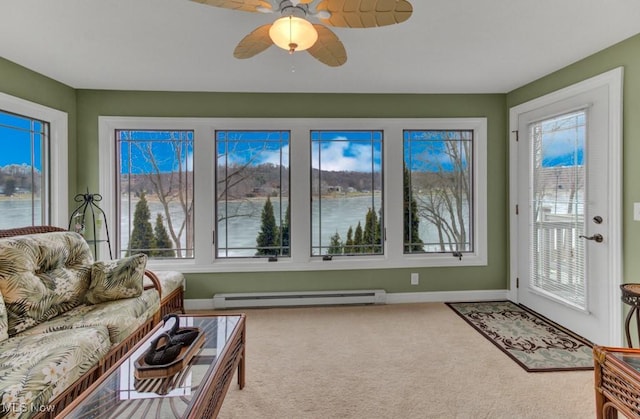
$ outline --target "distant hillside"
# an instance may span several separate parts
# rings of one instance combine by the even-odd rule
[[[15,193],[34,192],[38,192],[40,176],[35,176],[36,184],[32,186],[33,178],[32,174],[40,175],[40,170],[29,165],[25,164],[13,164],[0,167],[0,194],[11,196]]]
[[[380,173],[375,173],[372,177],[371,173],[348,171],[320,171],[314,168],[312,171],[312,178],[313,192],[318,193],[317,187],[319,184],[323,193],[332,190],[350,191],[359,192],[368,192],[374,190],[382,190],[382,177]]]
[[[281,171],[278,166],[271,164],[263,164],[256,166],[239,166],[229,167],[226,172],[220,169],[218,173],[218,179],[227,179],[227,183],[219,181],[216,187],[219,196],[226,192],[230,199],[237,199],[273,195],[281,188],[283,196],[289,194],[289,169],[285,168]],[[312,183],[314,193],[318,193],[318,185],[323,193],[339,190],[344,191],[364,192],[381,189],[382,177],[378,172],[373,180],[371,174],[349,171],[319,171],[314,169],[312,173]],[[130,184],[132,191],[137,194],[142,191],[152,194],[155,189],[150,175],[138,175],[122,176],[121,190],[125,192]],[[186,176],[190,188],[192,183],[192,177],[190,173],[181,179],[176,173],[163,173],[160,178],[165,190],[171,187],[173,191],[178,191],[181,181],[184,185]]]

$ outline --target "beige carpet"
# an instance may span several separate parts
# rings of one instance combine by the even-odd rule
[[[527,373],[446,306],[439,303],[419,304],[343,307],[257,309],[245,310],[247,317],[247,385],[241,392],[234,382],[226,397],[219,418],[240,418],[509,418],[593,418],[595,414],[593,382],[593,371],[579,371],[543,373]]]

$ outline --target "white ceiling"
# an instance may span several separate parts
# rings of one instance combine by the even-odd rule
[[[365,29],[331,28],[343,40],[349,60],[341,67],[329,68],[302,51],[291,56],[274,46],[251,59],[239,60],[232,57],[236,44],[254,28],[274,20],[278,16],[228,10],[204,5],[187,0],[0,0],[0,56],[76,88],[144,90],[241,92],[343,92],[366,93],[505,93],[640,32],[640,0],[411,0],[415,12],[408,21],[399,25]]]

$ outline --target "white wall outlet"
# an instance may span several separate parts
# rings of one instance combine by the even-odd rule
[[[635,221],[640,221],[640,202],[635,202],[634,205],[634,210],[633,212]]]
[[[411,285],[418,285],[419,283],[419,273],[411,273]]]

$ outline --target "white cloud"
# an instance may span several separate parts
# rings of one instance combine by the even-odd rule
[[[285,167],[289,167],[289,145],[285,145],[279,150],[270,150],[264,151],[260,153],[256,160],[256,164],[272,164],[277,166],[281,164]],[[282,156],[282,162],[279,160]]]
[[[564,137],[564,138],[543,139],[543,154],[545,158],[551,158],[574,154],[576,151],[584,149],[584,144],[581,140],[573,138],[568,138]]]
[[[335,141],[321,142],[320,157],[318,151],[314,146],[314,151],[312,157],[312,167],[319,168],[320,166],[318,159],[321,158],[321,169],[327,171],[347,171],[370,172],[372,168],[372,147],[368,144],[361,144],[348,141],[343,137],[337,137]],[[380,171],[380,154],[376,151],[374,166],[375,171]]]

